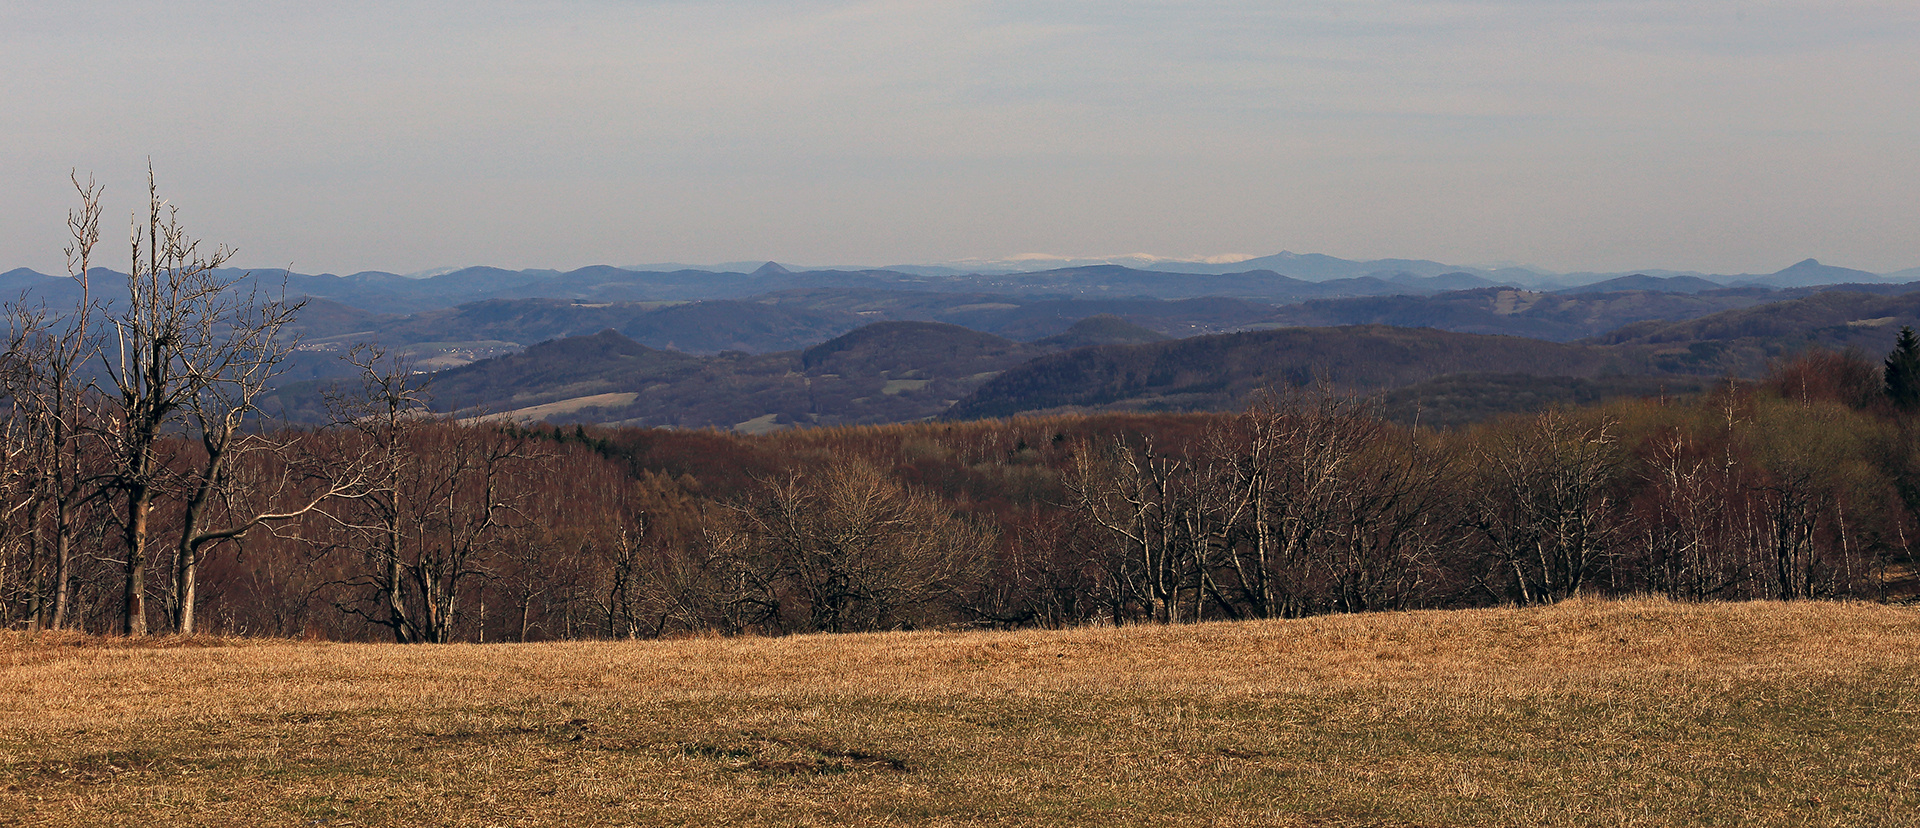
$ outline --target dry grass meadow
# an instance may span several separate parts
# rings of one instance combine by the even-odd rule
[[[419,646],[233,641],[124,641],[13,634],[0,640],[0,825],[501,825],[1875,825],[1920,824],[1920,610],[1832,603],[1692,605],[1582,601],[1549,608],[1342,616],[1293,621],[1002,633],[925,633],[658,642]]]

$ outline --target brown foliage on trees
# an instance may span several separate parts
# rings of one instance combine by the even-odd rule
[[[802,474],[797,469],[778,479],[762,481],[731,506],[731,525],[718,528],[714,543],[743,588],[733,601],[753,609],[745,618],[751,626],[771,630],[832,632],[920,627],[950,621],[946,605],[964,580],[975,577],[992,540],[982,528],[952,514],[938,499],[910,491],[874,465],[853,461]]]

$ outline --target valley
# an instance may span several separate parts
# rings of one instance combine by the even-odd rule
[[[1551,405],[1629,396],[1694,394],[1724,378],[1758,378],[1772,362],[1812,347],[1883,352],[1901,325],[1920,324],[1920,295],[1908,284],[1809,260],[1773,274],[1730,276],[1670,273],[1550,277],[1524,271],[1460,269],[1412,259],[1363,262],[1286,254],[1249,261],[1250,270],[1220,266],[1152,271],[1116,265],[1089,265],[1030,272],[970,274],[923,269],[792,270],[770,262],[748,272],[642,271],[598,266],[565,272],[468,268],[419,280],[374,272],[339,276],[234,272],[246,285],[305,297],[295,324],[300,344],[286,359],[268,410],[295,423],[325,420],[323,392],[354,375],[341,356],[360,344],[375,344],[431,377],[434,408],[463,417],[747,431],[1048,412],[1231,410],[1260,390],[1320,384],[1384,397],[1395,420],[1458,424]],[[72,283],[14,270],[0,284],[55,302]]]

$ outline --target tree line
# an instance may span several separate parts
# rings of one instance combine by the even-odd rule
[[[1404,609],[1547,603],[1585,594],[1660,594],[1684,601],[1914,597],[1913,535],[1920,530],[1920,341],[1906,330],[1882,367],[1855,353],[1808,351],[1757,383],[1730,382],[1711,394],[1554,410],[1450,431],[1392,425],[1370,399],[1312,387],[1276,390],[1236,413],[1088,415],[801,430],[762,435],[463,421],[429,413],[422,377],[374,347],[349,353],[360,376],[328,394],[328,426],[276,428],[259,403],[292,345],[282,334],[300,303],[241,291],[215,274],[231,252],[191,240],[153,191],[129,244],[134,267],[112,292],[90,283],[99,216],[97,186],[76,182],[83,206],[71,216],[70,274],[83,288],[78,306],[57,313],[15,302],[0,379],[5,421],[0,423],[0,621],[11,627],[141,635],[161,632],[434,642],[1185,622]]]

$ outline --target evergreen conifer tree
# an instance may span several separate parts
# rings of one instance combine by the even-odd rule
[[[1911,326],[1903,326],[1896,342],[1896,348],[1886,357],[1884,373],[1885,392],[1890,401],[1900,410],[1913,410],[1920,407],[1920,339]]]

